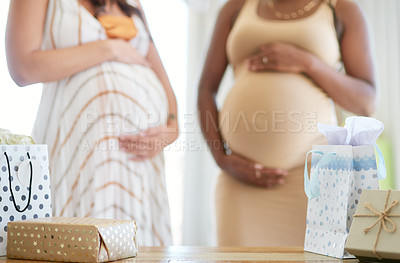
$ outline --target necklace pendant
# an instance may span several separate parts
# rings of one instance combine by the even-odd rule
[[[280,19],[282,19],[283,15],[281,12],[277,11],[274,13],[275,17],[276,17]]]
[[[309,2],[306,6],[304,6],[303,10],[304,8],[304,11],[308,12],[315,7],[316,3],[315,1],[313,1]]]
[[[309,12],[312,8],[308,6],[305,6],[304,8],[305,12]]]

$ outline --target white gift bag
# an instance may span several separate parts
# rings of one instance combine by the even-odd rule
[[[50,217],[52,213],[48,156],[47,145],[0,145],[0,240],[0,256],[6,255],[7,233],[7,222],[22,220],[37,218]]]
[[[305,191],[309,199],[308,206],[304,250],[338,258],[353,258],[344,249],[353,217],[363,189],[379,189],[379,179],[384,179],[386,172],[383,158],[381,153],[375,144],[377,138],[383,129],[383,125],[369,126],[372,131],[368,134],[365,129],[354,133],[354,129],[365,126],[361,125],[349,125],[359,121],[377,121],[370,118],[359,118],[346,121],[348,132],[344,133],[343,128],[337,127],[319,126],[320,131],[327,135],[328,143],[344,144],[348,145],[315,145],[307,155],[312,152],[311,174],[308,178],[307,159],[304,172],[305,182]],[[379,166],[377,166],[375,155],[376,148],[379,159]],[[366,145],[353,146],[359,144],[366,143]]]

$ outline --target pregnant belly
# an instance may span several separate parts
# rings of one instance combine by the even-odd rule
[[[303,75],[283,73],[256,73],[246,72],[237,76],[235,84],[228,95],[219,116],[220,125],[223,138],[234,152],[270,167],[278,167],[288,169],[295,167],[303,163],[306,152],[310,150],[313,144],[325,144],[325,138],[317,131],[317,123],[336,124],[333,104],[328,96],[310,80]]]
[[[168,104],[166,95],[162,85],[153,71],[147,68],[136,65],[128,65],[120,63],[110,62],[89,69],[80,73],[60,84],[60,93],[58,97],[59,101],[64,104],[62,108],[61,117],[65,124],[70,122],[70,116],[76,116],[74,121],[85,127],[91,127],[94,123],[105,133],[121,133],[136,132],[147,129],[149,127],[158,126],[165,123],[168,110]]]

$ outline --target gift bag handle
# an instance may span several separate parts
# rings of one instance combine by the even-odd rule
[[[308,199],[312,199],[318,197],[320,194],[320,189],[319,182],[318,171],[320,167],[327,164],[333,160],[336,155],[336,153],[324,153],[320,151],[311,150],[306,155],[304,174],[304,189]],[[323,156],[322,157],[317,164],[313,172],[309,178],[308,171],[308,157],[310,153],[315,153],[320,154]]]
[[[385,179],[387,174],[386,171],[385,163],[382,152],[380,150],[377,144],[375,144],[375,148],[378,155],[378,167],[377,171],[378,175],[378,179],[383,180],[381,179]]]
[[[33,170],[32,163],[33,162],[29,161],[30,167],[30,176],[29,191],[28,202],[25,208],[23,209],[19,209],[19,207],[17,206],[13,191],[12,187],[11,172],[9,158],[6,152],[4,152],[4,154],[6,157],[8,167],[9,175],[9,186],[12,199],[14,206],[17,211],[21,213],[25,211],[29,207],[31,199],[32,189]],[[30,160],[30,156],[28,151],[27,155],[29,160]]]

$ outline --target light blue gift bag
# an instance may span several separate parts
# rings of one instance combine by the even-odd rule
[[[306,159],[304,175],[304,183],[305,191],[308,197],[308,204],[304,250],[338,258],[352,258],[353,256],[347,253],[344,248],[355,211],[363,189],[379,189],[379,179],[383,179],[387,176],[384,161],[381,153],[378,147],[374,144],[356,146],[350,145],[314,145],[312,150],[307,155],[312,154],[310,179],[308,175],[307,159]],[[375,141],[383,129],[383,123],[382,128],[372,136],[368,137],[369,140]],[[319,126],[321,132],[327,134],[326,130],[327,126]],[[371,118],[363,118],[362,121],[371,121]],[[358,133],[354,133],[350,136],[355,138]],[[342,132],[338,127],[334,127],[336,131]],[[379,157],[375,158],[375,149]],[[331,142],[329,136],[327,136],[329,144]],[[347,142],[350,140],[346,134]],[[376,160],[378,159],[378,166]]]

